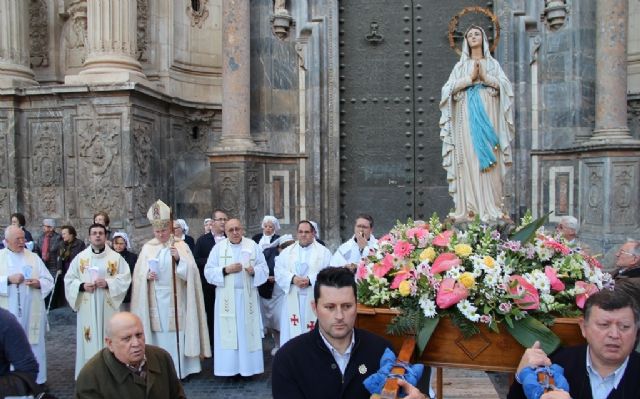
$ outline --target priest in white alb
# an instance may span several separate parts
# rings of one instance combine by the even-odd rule
[[[315,241],[315,230],[312,224],[308,221],[303,220],[298,223],[297,230],[297,241],[283,250],[276,259],[274,273],[277,285],[286,293],[280,320],[280,348],[284,345],[287,341],[301,334],[311,330],[315,327],[316,318],[311,308],[311,302],[313,298],[313,285],[318,272],[330,264],[331,252],[324,246]]]
[[[214,376],[234,376],[238,374],[244,377],[264,373],[264,367],[262,346],[263,328],[258,297],[257,287],[264,283],[267,279],[269,272],[261,247],[252,240],[244,237],[244,229],[239,219],[230,219],[225,225],[226,240],[214,246],[207,261],[204,273],[207,281],[216,286],[216,292],[214,308]]]
[[[92,224],[89,229],[89,237],[90,245],[76,256],[71,263],[64,278],[66,299],[71,307],[77,314],[76,354],[75,373],[76,378],[84,365],[99,351],[104,348],[107,323],[113,314],[117,313],[131,283],[131,276],[129,267],[125,260],[116,252],[106,245],[106,227],[101,224]]]
[[[41,385],[46,382],[47,376],[45,340],[46,320],[46,311],[44,299],[51,291],[53,287],[53,278],[40,257],[25,248],[25,233],[19,226],[9,226],[5,231],[6,248],[0,250],[0,307],[7,309],[14,314],[25,331],[34,354],[39,364],[39,370],[36,382]]]
[[[187,244],[181,240],[175,240],[172,233],[171,210],[164,202],[157,200],[149,210],[147,216],[151,223],[155,237],[143,246],[134,269],[131,312],[139,316],[144,327],[146,343],[158,346],[169,352],[181,379],[201,371],[201,358],[211,357],[211,351],[199,271],[194,258]]]

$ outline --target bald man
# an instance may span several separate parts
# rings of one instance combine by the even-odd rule
[[[227,239],[214,246],[205,265],[204,274],[209,284],[216,285],[214,312],[214,376],[234,376],[238,374],[247,377],[264,372],[264,365],[262,347],[262,325],[257,288],[267,280],[269,272],[261,247],[252,240],[244,236],[245,229],[239,219],[231,219],[225,223],[225,231]]]
[[[174,399],[186,398],[169,353],[158,347],[150,345],[145,345],[144,329],[140,320],[136,315],[128,312],[121,312],[114,315],[109,321],[106,328],[105,347],[86,363],[77,378],[75,399],[114,398],[129,398]]]
[[[46,308],[43,299],[53,290],[53,277],[41,259],[36,255],[25,248],[25,233],[19,226],[8,226],[5,232],[6,248],[0,251],[0,307],[8,310],[15,315],[26,334],[39,365],[37,384],[44,384],[47,379],[45,339],[46,321]]]

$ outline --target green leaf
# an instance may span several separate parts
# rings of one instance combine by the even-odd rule
[[[559,338],[547,327],[540,321],[532,317],[526,317],[519,320],[514,320],[512,326],[507,325],[507,329],[512,336],[525,348],[529,348],[533,345],[535,341],[539,341],[544,352],[549,354],[556,350],[560,346],[561,342]]]
[[[550,212],[528,224],[521,229],[511,235],[510,239],[514,241],[519,241],[523,244],[531,241],[534,237],[537,230],[543,225],[548,222],[548,217],[553,212]]]
[[[417,336],[417,344],[420,355],[424,351],[431,336],[438,324],[440,318],[436,316],[432,318],[424,318],[421,326]]]

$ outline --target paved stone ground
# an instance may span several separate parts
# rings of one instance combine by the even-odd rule
[[[69,307],[51,310],[49,315],[50,325],[50,330],[47,335],[48,372],[48,385],[51,393],[61,399],[69,399],[73,397],[74,385],[75,343],[75,334],[76,316]],[[186,394],[189,399],[212,399],[216,398],[237,399],[249,397],[253,399],[271,399],[271,366],[272,358],[269,353],[274,342],[269,338],[265,338],[264,342],[265,354],[265,373],[247,380],[238,381],[228,378],[213,377],[212,372],[212,359],[206,359],[203,363],[203,371],[198,375],[192,375],[190,380],[184,384]],[[490,374],[491,380],[484,372],[461,370],[445,369],[444,397],[448,399],[465,399],[474,398],[491,399],[505,398],[507,381],[504,374]],[[494,386],[498,387],[499,395]]]

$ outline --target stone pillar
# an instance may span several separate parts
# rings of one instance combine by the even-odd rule
[[[222,4],[223,56],[223,94],[222,133],[217,151],[241,151],[257,148],[251,136],[250,128],[250,5],[248,0],[223,0]]]
[[[7,88],[19,86],[25,86],[36,85],[37,83],[34,79],[34,74],[30,67],[29,42],[29,2],[21,0],[0,0],[0,88]]]
[[[632,139],[627,124],[627,58],[626,54],[628,15],[628,0],[597,0],[596,25],[596,95],[595,128],[591,140],[593,144],[605,142],[613,143]]]
[[[84,69],[76,76],[68,76],[64,79],[66,84],[81,83],[100,83],[123,82],[134,80],[144,80],[141,65],[136,59],[137,31],[137,0],[95,0],[87,2],[87,28],[88,54],[84,64]]]

